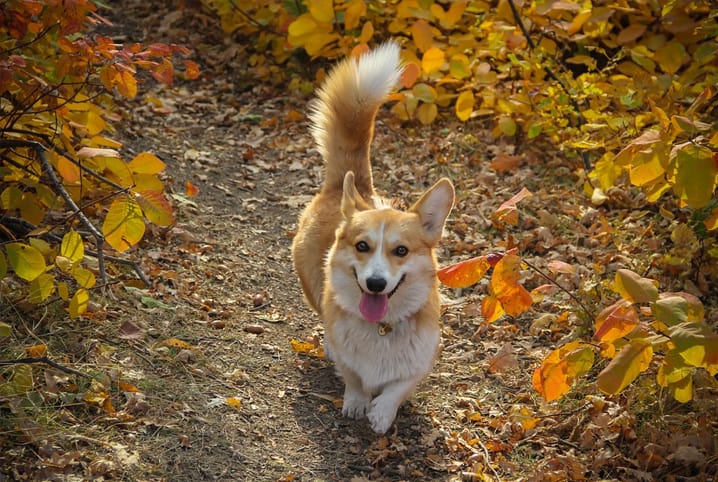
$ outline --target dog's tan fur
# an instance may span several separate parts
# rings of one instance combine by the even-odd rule
[[[325,328],[325,346],[346,386],[343,413],[354,418],[368,417],[374,430],[382,434],[391,426],[399,406],[413,391],[416,385],[429,371],[438,345],[440,305],[434,248],[440,240],[445,220],[453,206],[454,192],[450,180],[442,179],[431,188],[406,212],[393,209],[377,196],[373,187],[369,153],[377,111],[398,80],[401,72],[398,45],[389,43],[357,60],[348,58],[333,69],[320,92],[312,116],[312,132],[327,166],[322,188],[302,214],[292,248],[293,261],[308,303],[322,316]],[[366,309],[359,307],[365,298],[377,302],[380,308],[374,308],[368,322]],[[379,278],[386,284],[378,287],[371,284]]]

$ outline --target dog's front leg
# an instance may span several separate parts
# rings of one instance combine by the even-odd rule
[[[356,419],[363,418],[369,409],[371,398],[371,393],[365,392],[362,382],[359,376],[350,369],[337,367],[345,383],[345,389],[343,402],[342,415]]]
[[[418,383],[419,379],[406,379],[393,382],[385,386],[380,395],[371,401],[368,416],[369,421],[372,428],[376,433],[383,434],[389,429],[395,418],[400,404],[411,394]]]

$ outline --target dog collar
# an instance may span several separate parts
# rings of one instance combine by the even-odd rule
[[[398,320],[396,323],[382,322],[377,323],[377,327],[378,333],[380,336],[384,336],[393,331],[394,324],[398,324],[402,322],[402,320]]]

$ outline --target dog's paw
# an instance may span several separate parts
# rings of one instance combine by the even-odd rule
[[[371,428],[378,434],[385,434],[391,426],[396,416],[398,405],[393,401],[379,396],[371,402],[368,414],[367,415]]]
[[[343,404],[342,413],[343,416],[355,419],[359,419],[364,417],[369,409],[371,400],[371,398],[362,394],[349,394],[345,393]]]

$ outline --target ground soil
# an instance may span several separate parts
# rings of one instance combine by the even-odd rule
[[[309,137],[306,119],[308,98],[288,88],[253,81],[247,67],[231,61],[238,45],[227,40],[208,13],[179,14],[127,1],[121,17],[115,11],[116,37],[129,41],[166,40],[194,45],[205,58],[200,80],[152,88],[136,100],[123,105],[120,137],[125,157],[150,150],[167,163],[167,180],[179,223],[170,230],[153,229],[131,256],[139,262],[154,284],[149,290],[117,285],[107,300],[101,299],[93,309],[102,314],[81,327],[64,318],[34,331],[57,334],[56,352],[65,352],[74,368],[105,371],[137,387],[141,396],[116,393],[113,399],[123,417],[88,408],[77,424],[64,423],[51,438],[53,446],[80,453],[55,472],[41,455],[32,457],[37,443],[16,450],[4,473],[9,477],[45,478],[191,481],[204,480],[506,480],[633,479],[648,473],[649,462],[611,464],[612,457],[639,457],[634,430],[638,423],[616,403],[612,417],[630,417],[616,430],[587,432],[592,412],[607,410],[595,400],[569,396],[559,404],[546,405],[531,387],[531,373],[548,351],[577,330],[548,329],[534,322],[541,312],[482,326],[478,305],[486,283],[464,292],[447,290],[442,330],[443,350],[432,372],[401,410],[389,434],[377,437],[365,422],[344,419],[339,408],[342,386],[327,360],[293,350],[291,340],[321,343],[320,319],[305,305],[291,265],[289,249],[298,214],[321,182],[321,160]],[[447,240],[437,252],[442,264],[511,245],[511,236],[491,232],[490,213],[524,186],[544,194],[541,207],[521,227],[540,241],[524,247],[538,259],[562,258],[591,268],[593,262],[622,266],[626,259],[603,259],[578,237],[599,214],[581,195],[579,165],[525,145],[516,168],[502,175],[486,168],[489,159],[517,155],[516,145],[496,143],[481,120],[465,125],[446,120],[431,127],[399,123],[386,109],[379,113],[373,157],[377,190],[410,202],[439,177],[450,176],[457,186],[458,203],[447,227]],[[633,400],[644,412],[670,413],[675,403]],[[644,443],[658,443],[670,424],[641,429]],[[686,477],[712,472],[688,461],[679,473]],[[607,440],[603,445],[586,443],[592,433]],[[695,422],[709,402],[692,407]],[[187,195],[187,181],[200,189],[195,197]],[[115,275],[128,280],[133,273],[116,268]],[[578,192],[575,202],[566,199],[566,192]],[[555,321],[561,311],[546,307]],[[715,419],[705,422],[715,436]],[[531,430],[521,420],[536,420]],[[579,311],[567,298],[562,305]],[[557,229],[540,230],[549,223]]]

